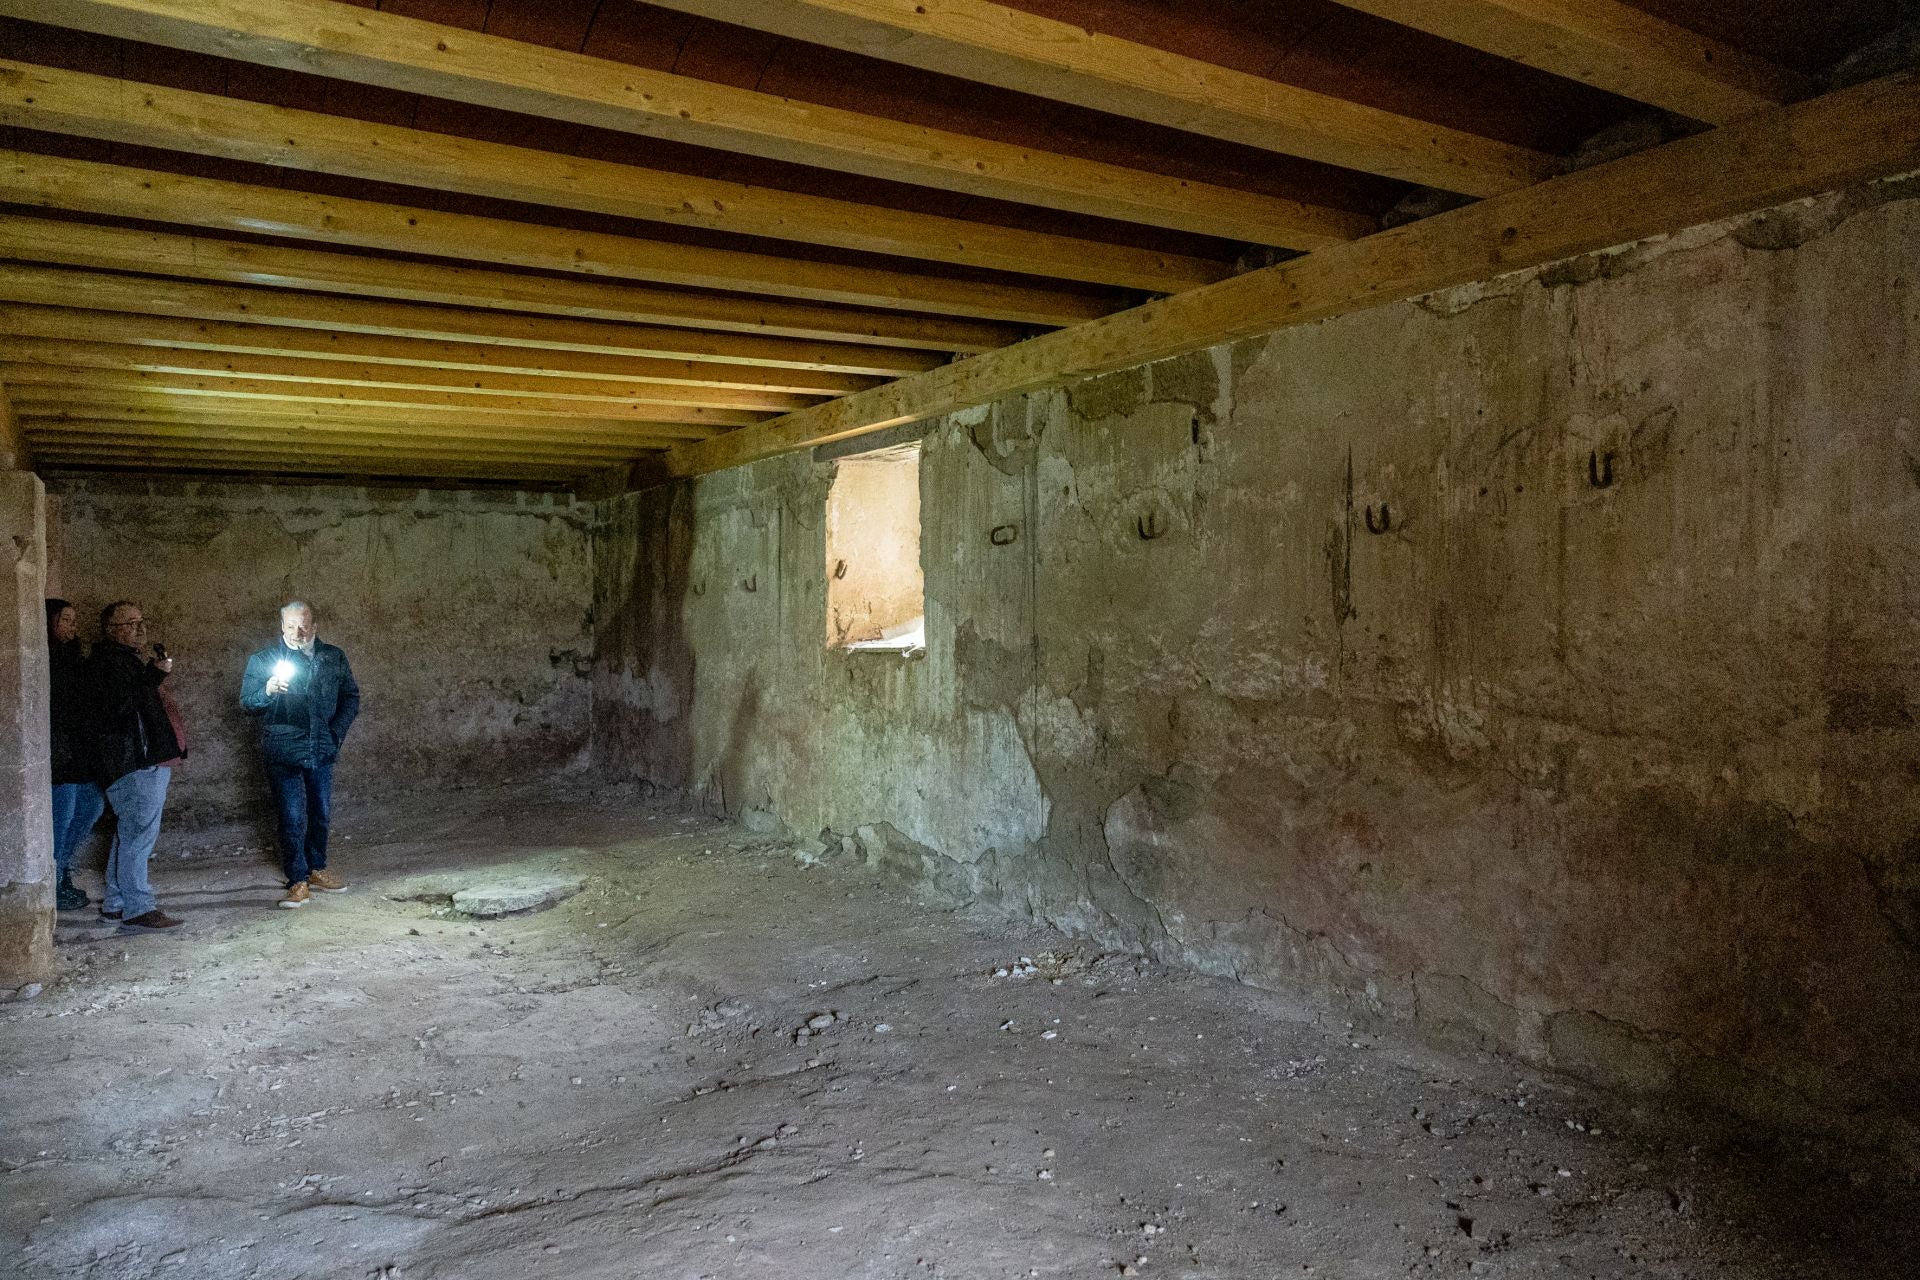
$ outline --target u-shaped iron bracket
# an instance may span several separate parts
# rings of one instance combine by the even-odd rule
[[[835,564],[832,575],[835,580],[843,580],[847,572],[847,561],[844,559],[838,559]]]
[[[1162,521],[1158,513],[1150,511],[1139,516],[1136,523],[1138,535],[1143,540],[1150,541],[1161,537],[1167,530],[1166,524]]]
[[[990,543],[995,546],[1004,546],[1009,545],[1016,541],[1018,536],[1018,529],[1016,525],[1010,524],[1005,524],[994,527],[990,532],[989,537]]]
[[[1614,481],[1614,467],[1615,455],[1610,451],[1602,455],[1595,451],[1590,451],[1589,460],[1588,476],[1591,488],[1604,489],[1610,487]]]
[[[742,580],[742,586],[744,590],[749,593],[755,593],[758,589],[757,573],[756,573]]]
[[[1384,502],[1379,505],[1377,519],[1373,505],[1366,506],[1364,516],[1367,529],[1373,535],[1383,535],[1392,529],[1392,518],[1390,506]]]

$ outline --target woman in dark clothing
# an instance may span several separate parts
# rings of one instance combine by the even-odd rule
[[[52,802],[55,863],[59,878],[56,899],[60,910],[77,910],[89,904],[88,895],[72,883],[71,860],[102,814],[106,801],[87,747],[91,738],[86,721],[88,703],[85,655],[77,635],[77,617],[74,607],[63,599],[45,601],[50,658]]]

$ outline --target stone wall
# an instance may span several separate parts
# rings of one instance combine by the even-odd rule
[[[54,571],[47,590],[79,605],[86,640],[96,641],[98,608],[119,596],[136,600],[177,663],[168,683],[184,711],[192,753],[174,777],[167,810],[170,828],[253,816],[270,830],[252,727],[236,701],[246,655],[277,638],[277,605],[294,596],[314,605],[321,638],[345,649],[363,693],[363,707],[336,774],[340,798],[534,777],[581,762],[589,732],[591,510],[561,495],[90,480],[55,484]]]
[[[596,744],[605,762],[728,812],[853,849],[957,896],[994,900],[1101,939],[1304,996],[1333,1018],[1400,1020],[1629,1089],[1686,1089],[1769,1116],[1838,1124],[1913,1149],[1920,1108],[1920,628],[1920,192],[1889,182],[960,414],[927,426],[922,471],[928,650],[920,657],[826,649],[821,513],[830,464],[796,455],[612,503],[597,574]]]
[[[0,469],[0,560],[7,568],[0,580],[0,1001],[22,988],[30,993],[51,968],[54,906],[48,729],[48,653],[42,592],[46,573],[45,496],[41,481],[31,472]]]

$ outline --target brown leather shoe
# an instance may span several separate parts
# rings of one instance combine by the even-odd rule
[[[145,930],[162,930],[181,926],[185,921],[167,915],[157,908],[140,915],[126,919],[122,922],[123,926]]]
[[[311,870],[307,882],[312,890],[331,893],[345,892],[348,887],[346,882],[335,877],[323,870]]]
[[[310,899],[309,884],[306,880],[291,886],[277,904],[280,908],[295,909],[306,906]]]

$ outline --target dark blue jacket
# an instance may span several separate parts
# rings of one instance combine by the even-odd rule
[[[343,650],[316,640],[312,657],[278,642],[250,656],[242,681],[241,702],[246,712],[260,717],[263,752],[269,764],[308,768],[333,764],[359,709],[359,691]],[[289,661],[295,668],[287,692],[269,696],[265,688],[279,661]]]

